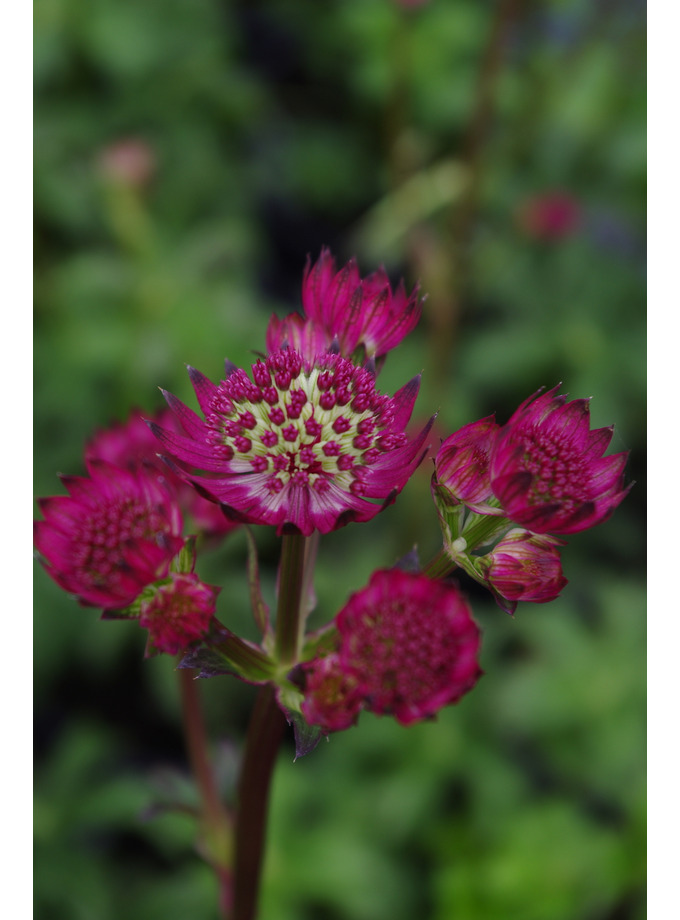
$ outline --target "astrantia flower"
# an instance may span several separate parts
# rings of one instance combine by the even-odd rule
[[[169,393],[165,396],[189,436],[183,437],[152,423],[151,428],[165,447],[188,470],[203,470],[211,476],[187,475],[187,479],[218,501],[239,521],[277,526],[277,532],[326,533],[352,521],[368,521],[394,500],[420,461],[429,425],[411,442],[404,433],[420,386],[417,377],[391,397],[378,393],[373,375],[338,355],[326,353],[308,364],[296,350],[280,350],[252,366],[252,381],[245,372],[229,365],[227,378],[217,385],[192,368],[190,374],[205,421]]]
[[[466,425],[451,435],[443,442],[435,458],[435,473],[433,483],[443,489],[451,502],[455,504],[461,503],[480,513],[502,514],[500,510],[489,505],[489,500],[493,498],[489,473],[489,459],[499,427],[493,415],[473,423]]]
[[[181,510],[191,518],[190,526],[193,531],[198,530],[210,536],[224,535],[237,525],[223,514],[218,505],[202,497],[189,485],[171,471],[158,456],[159,444],[144,419],[144,415],[138,410],[133,410],[125,423],[117,423],[96,433],[85,448],[85,461],[100,459],[133,471],[143,465],[154,466],[164,478],[169,489],[173,490]],[[152,416],[155,423],[181,433],[181,429],[173,413],[167,408]]]
[[[576,198],[568,193],[557,191],[535,196],[525,201],[521,206],[518,213],[519,224],[528,235],[540,240],[553,241],[565,238],[572,234],[578,229],[582,219],[582,207]]]
[[[320,348],[336,347],[341,355],[349,359],[358,348],[364,348],[366,356],[379,358],[398,345],[407,334],[414,329],[421,315],[423,301],[418,298],[418,286],[407,297],[402,280],[394,293],[383,267],[362,281],[355,259],[351,260],[338,272],[329,249],[324,248],[317,262],[312,266],[309,257],[303,278],[302,299],[305,318],[293,313],[282,321],[273,316],[267,331],[267,347],[270,352],[277,350],[286,343],[301,352],[306,359],[313,360]]]
[[[167,574],[170,561],[183,545],[181,516],[171,491],[154,468],[141,467],[133,471],[118,468],[102,460],[90,460],[86,465],[91,478],[68,476],[60,477],[71,495],[38,499],[45,520],[34,524],[35,544],[49,575],[64,589],[77,595],[82,603],[107,609],[120,609],[132,603],[144,587]]]
[[[623,484],[623,472],[627,457],[626,452],[602,457],[612,438],[613,427],[589,430],[589,401],[584,399],[567,402],[566,395],[556,396],[556,387],[545,394],[532,396],[523,403],[497,435],[490,461],[491,486],[507,518],[535,532],[574,533],[591,527],[607,519],[629,491]]]
[[[495,593],[500,596],[499,601],[508,612],[513,612],[518,601],[541,603],[549,602],[557,597],[568,581],[562,573],[559,551],[564,542],[546,534],[536,534],[520,529],[513,529],[503,539],[499,541],[490,553],[480,559],[479,563]]]
[[[354,594],[337,616],[336,623],[339,635],[338,667],[357,684],[357,691],[363,699],[365,708],[379,714],[393,714],[400,723],[406,725],[432,716],[445,705],[455,702],[475,684],[481,673],[477,659],[480,641],[479,631],[463,598],[455,587],[395,569],[375,571],[367,587]]]
[[[215,601],[220,588],[204,584],[194,573],[178,573],[172,572],[168,583],[161,585],[148,600],[143,600],[140,609],[140,625],[149,631],[149,641],[147,655],[157,651],[174,655],[186,649],[188,645],[204,636],[208,630],[215,612]]]
[[[303,715],[309,724],[321,726],[325,731],[340,731],[348,728],[355,724],[363,705],[362,697],[359,691],[357,678],[343,669],[337,654],[333,653],[323,658],[316,659],[305,666],[305,698],[301,706]]]

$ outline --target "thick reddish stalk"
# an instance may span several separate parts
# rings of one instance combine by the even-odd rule
[[[247,736],[238,791],[238,802],[236,824],[236,837],[234,901],[233,920],[252,920],[256,917],[259,886],[263,859],[270,784],[277,753],[286,723],[285,719],[276,702],[274,689],[267,685],[260,688],[252,714]]]

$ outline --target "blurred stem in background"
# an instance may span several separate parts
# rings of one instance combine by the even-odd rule
[[[496,88],[510,31],[519,14],[521,0],[499,0],[491,19],[487,41],[482,53],[470,117],[464,136],[461,153],[446,170],[428,171],[441,195],[440,205],[445,204],[451,209],[448,224],[434,230],[421,216],[409,229],[404,242],[404,251],[411,264],[413,276],[421,279],[428,293],[425,309],[429,330],[428,375],[435,393],[449,386],[449,367],[452,359],[468,281],[470,239],[478,206],[484,168],[483,152],[493,118]],[[409,30],[411,19],[419,11],[405,8],[399,20],[393,48],[393,71],[392,92],[386,107],[386,119],[390,184],[393,195],[406,182],[413,181],[417,155],[409,141],[409,71],[410,53]]]
[[[222,803],[209,757],[207,739],[196,675],[193,670],[181,669],[178,672],[180,685],[183,721],[187,751],[201,799],[201,829],[199,839],[199,848],[203,856],[215,870],[219,880],[221,913],[224,918],[231,917],[232,895],[232,845],[233,821]]]

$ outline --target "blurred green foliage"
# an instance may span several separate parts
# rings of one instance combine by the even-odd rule
[[[637,920],[644,915],[644,764],[645,178],[644,5],[636,0],[502,3],[436,0],[408,10],[394,0],[147,0],[35,1],[35,495],[59,493],[55,472],[82,473],[82,446],[91,433],[138,406],[150,413],[160,406],[159,385],[191,401],[185,362],[217,380],[225,357],[244,365],[263,347],[267,317],[296,307],[305,258],[327,243],[342,262],[355,253],[365,275],[383,261],[396,282],[401,274],[430,294],[420,329],[389,358],[379,383],[388,392],[423,370],[419,418],[438,410],[437,435],[494,411],[502,422],[529,393],[561,381],[572,396],[593,396],[593,424],[617,423],[613,449],[631,451],[630,474],[638,483],[612,521],[572,539],[563,556],[569,587],[549,606],[522,605],[511,621],[474,586],[464,582],[484,634],[483,678],[475,691],[432,723],[407,729],[369,715],[298,763],[287,746],[275,776],[262,908],[265,920]],[[193,849],[194,827],[185,813],[148,812],[177,783],[190,805],[172,661],[143,661],[144,633],[132,623],[99,622],[96,611],[80,609],[35,566],[35,906],[41,920],[216,918],[215,881]],[[437,550],[439,538],[425,464],[394,506],[368,525],[349,527],[322,540],[316,583],[319,624],[330,618],[349,593],[417,544],[424,559]],[[238,533],[200,558],[200,575],[223,586],[219,616],[236,630],[252,636],[244,575],[245,541]],[[214,739],[227,739],[221,754],[227,788],[253,696],[251,687],[222,677],[201,684]],[[474,158],[469,145],[488,39],[506,8],[505,41],[492,84],[492,108]],[[570,196],[578,211],[577,225],[557,237],[531,231],[522,216],[533,201],[557,191]],[[270,532],[257,527],[265,591],[273,598],[277,545]],[[457,225],[472,175],[479,184],[471,219]]]

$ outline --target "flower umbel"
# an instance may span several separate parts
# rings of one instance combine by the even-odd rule
[[[158,587],[151,597],[142,601],[140,609],[140,625],[149,631],[149,640],[147,648],[147,657],[155,652],[163,652],[174,655],[186,649],[188,645],[204,636],[208,630],[215,612],[215,599],[221,588],[204,584],[194,573],[171,573],[169,582]]]
[[[326,708],[327,686],[320,678],[328,667],[335,682],[341,672],[352,689],[343,714],[350,725],[357,711],[356,698],[361,697],[364,708],[379,714],[392,714],[401,724],[408,725],[432,716],[445,705],[455,702],[474,686],[481,673],[477,659],[480,637],[467,605],[456,588],[428,578],[394,569],[375,571],[367,587],[353,595],[336,618],[339,640],[337,655],[329,666],[315,666],[306,711],[307,718],[328,719],[327,728],[332,729],[339,706],[337,699],[330,711]]]
[[[422,300],[418,298],[418,286],[407,296],[402,280],[394,293],[383,267],[362,280],[356,262],[353,258],[338,272],[329,249],[323,247],[320,257],[313,266],[309,257],[303,278],[302,299],[305,317],[293,313],[283,320],[272,317],[267,332],[267,346],[270,352],[277,350],[287,343],[311,360],[322,350],[335,347],[343,357],[350,358],[357,349],[363,349],[366,356],[379,358],[398,345],[406,335],[414,329],[422,313]]]
[[[419,378],[414,378],[392,397],[377,392],[373,375],[338,355],[325,353],[308,362],[295,350],[283,349],[252,365],[252,381],[244,371],[228,365],[226,378],[217,386],[193,368],[190,374],[205,421],[169,393],[165,396],[189,436],[180,436],[151,422],[150,427],[169,452],[188,470],[198,469],[212,474],[209,478],[186,473],[186,478],[222,505],[236,519],[251,523],[275,525],[278,533],[298,532],[308,536],[315,530],[326,533],[352,521],[368,521],[394,500],[423,457],[423,445],[431,422],[410,442],[405,432],[419,388]]]
[[[164,480],[153,467],[141,466],[134,470],[121,469],[101,460],[91,460],[86,463],[90,478],[67,476],[60,477],[71,495],[38,499],[45,520],[34,523],[35,544],[48,573],[63,589],[77,595],[82,604],[110,609],[119,609],[131,604],[146,586],[167,574],[170,562],[185,542],[180,537],[182,522],[178,507]]]
[[[623,485],[623,472],[627,457],[627,452],[601,457],[612,439],[613,427],[589,430],[589,400],[581,399],[568,402],[565,395],[556,395],[557,387],[541,395],[535,394],[523,403],[497,435],[490,461],[490,473],[492,489],[509,519],[538,533],[570,534],[592,527],[608,518],[631,488]]]

